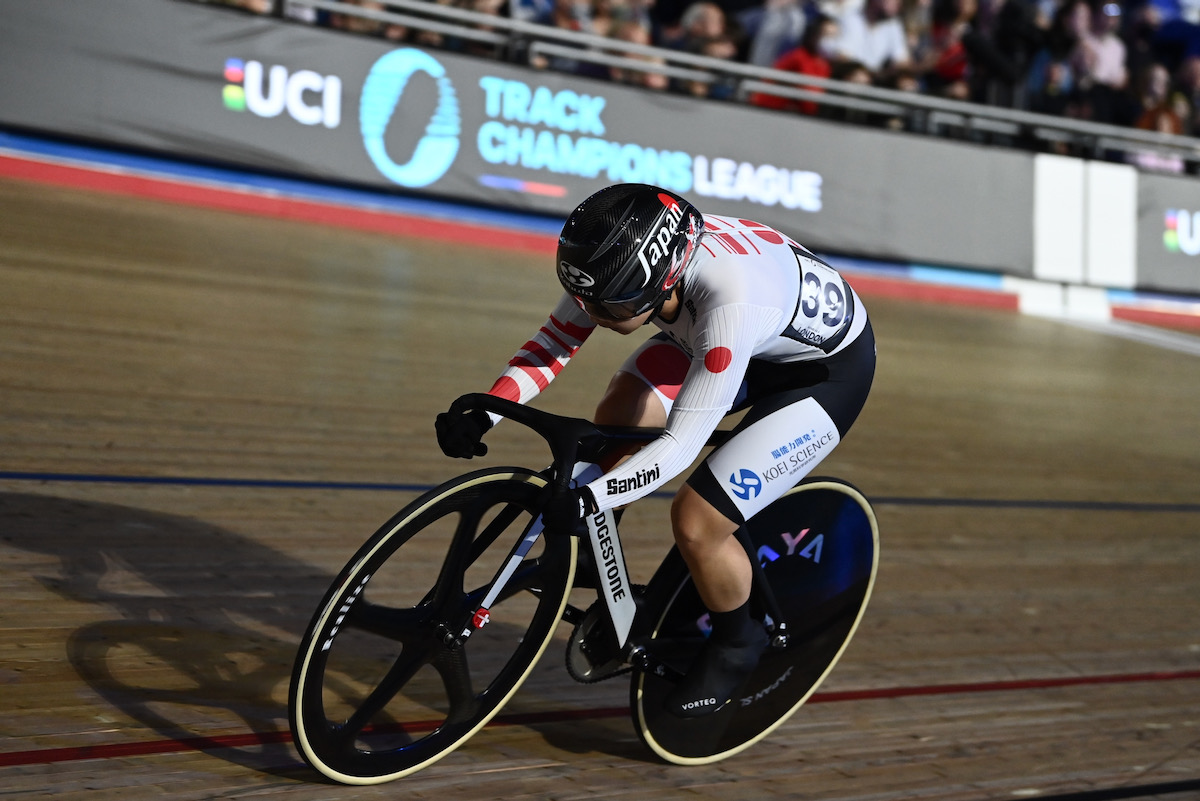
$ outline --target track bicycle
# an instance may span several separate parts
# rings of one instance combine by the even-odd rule
[[[758,514],[738,532],[754,569],[752,608],[771,638],[757,668],[730,702],[707,717],[682,719],[665,710],[663,697],[687,669],[707,635],[707,613],[674,546],[644,586],[630,584],[618,530],[619,513],[605,512],[589,517],[586,537],[543,530],[539,511],[551,492],[566,490],[579,464],[596,463],[609,449],[651,441],[660,430],[596,426],[585,420],[559,416],[484,394],[458,398],[451,411],[489,410],[526,426],[545,439],[555,460],[550,468],[493,467],[471,471],[422,495],[392,517],[353,556],[327,591],[302,638],[290,681],[289,714],[294,741],[304,760],[329,779],[348,784],[378,784],[414,773],[448,754],[486,725],[518,690],[553,639],[560,620],[573,625],[565,660],[570,676],[585,684],[629,673],[631,716],[640,739],[666,762],[704,765],[739,753],[777,728],[811,696],[844,651],[870,598],[877,567],[878,526],[869,502],[855,487],[835,479],[808,479]],[[573,586],[595,588],[598,600],[585,610],[569,603]],[[708,444],[719,445],[729,434],[718,430]]]

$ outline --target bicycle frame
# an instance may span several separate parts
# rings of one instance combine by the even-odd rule
[[[461,413],[478,409],[499,414],[529,428],[547,441],[554,458],[551,491],[565,492],[573,479],[584,484],[602,474],[594,463],[576,473],[576,466],[598,458],[605,448],[620,443],[646,443],[661,435],[661,430],[649,428],[598,426],[586,421],[559,416],[487,394],[477,393],[462,396],[452,404],[451,411]],[[604,600],[609,623],[619,651],[640,668],[661,673],[669,669],[660,664],[641,646],[631,646],[630,637],[638,609],[628,574],[615,514],[607,510],[587,517],[588,538],[596,573],[598,595]],[[540,516],[531,523],[495,580],[487,597],[468,625],[456,637],[461,644],[486,619],[490,603],[500,596],[511,574],[543,532],[543,526]],[[774,647],[784,647],[787,641],[787,624],[743,528],[738,530],[738,537],[750,560],[754,574],[754,588],[771,619]],[[728,439],[729,431],[716,431],[706,443],[712,447]]]
[[[602,475],[597,463],[662,435],[658,429],[603,427],[485,395],[469,395],[451,405],[458,412],[479,409],[511,418],[544,438],[555,457],[550,468],[489,467],[454,478],[407,504],[363,544],[325,594],[300,642],[289,691],[289,720],[303,759],[327,776],[346,784],[371,784],[394,779],[424,768],[466,742],[498,712],[525,681],[564,621],[575,626],[567,645],[567,669],[576,680],[590,683],[632,671],[629,703],[637,734],[650,749],[674,764],[706,764],[736,754],[766,736],[804,703],[840,658],[869,600],[878,561],[878,527],[868,502],[855,488],[836,479],[819,479],[790,491],[737,532],[753,569],[752,614],[765,625],[773,643],[737,697],[703,721],[676,717],[663,701],[704,643],[707,610],[677,548],[670,550],[643,588],[631,586],[618,530],[619,511],[590,515],[586,531],[545,533],[540,511],[552,494]],[[420,568],[396,556],[411,543],[446,551],[428,592]],[[598,598],[586,611],[569,603],[582,561],[587,578],[577,586],[596,591]],[[481,633],[495,604],[498,626]],[[707,444],[725,443],[731,432],[717,431]],[[445,720],[426,730],[431,709]],[[578,540],[585,535],[590,547],[581,551]],[[796,627],[789,635],[785,613]],[[410,550],[421,561],[426,551]],[[525,634],[511,637],[513,625]]]

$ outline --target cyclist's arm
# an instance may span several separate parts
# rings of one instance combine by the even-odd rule
[[[759,335],[762,316],[757,308],[749,305],[725,305],[706,314],[701,335],[697,337],[695,354],[669,417],[664,434],[604,476],[588,484],[600,510],[626,505],[654,491],[690,466],[736,398]]]
[[[530,401],[546,388],[578,350],[596,326],[569,295],[564,293],[545,324],[519,349],[490,390],[489,394],[524,404]],[[493,424],[501,417],[492,413]]]

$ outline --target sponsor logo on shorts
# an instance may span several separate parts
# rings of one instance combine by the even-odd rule
[[[749,500],[759,495],[762,490],[763,480],[753,471],[743,467],[739,472],[731,475],[729,481],[735,495],[743,500]]]

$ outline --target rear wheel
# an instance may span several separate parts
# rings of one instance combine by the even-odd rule
[[[786,647],[770,647],[733,701],[715,714],[695,719],[679,719],[664,709],[664,697],[673,685],[661,676],[635,670],[631,685],[631,704],[635,727],[643,741],[665,760],[679,764],[705,764],[727,758],[757,742],[790,717],[812,694],[837,662],[857,627],[870,596],[877,568],[878,528],[874,513],[864,496],[847,483],[829,479],[815,479],[797,486],[746,524],[749,535],[790,630]],[[672,550],[647,587],[648,608],[663,610],[654,617],[648,649],[678,672],[685,672],[707,636],[707,613],[677,551]]]
[[[493,717],[521,685],[551,639],[564,608],[574,578],[576,539],[569,537],[542,537],[520,564],[501,595],[485,613],[490,620],[472,622],[496,576],[536,514],[545,481],[540,475],[515,468],[495,468],[465,475],[422,496],[392,518],[360,550],[342,571],[316,612],[303,639],[293,671],[289,707],[293,736],[303,759],[330,779],[349,784],[371,784],[392,780],[426,767],[462,744]],[[452,641],[465,627],[473,631],[460,645]]]

